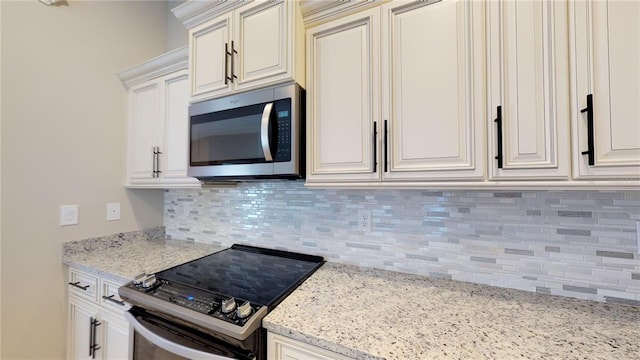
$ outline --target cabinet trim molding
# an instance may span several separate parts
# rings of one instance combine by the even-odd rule
[[[302,14],[305,27],[311,27],[352,14],[374,7],[379,6],[392,0],[384,0],[378,1],[368,0],[336,1],[302,0],[299,3]]]
[[[118,76],[125,86],[128,88],[171,73],[180,70],[188,69],[188,46],[184,46],[133,66],[118,73]]]
[[[171,9],[175,17],[181,21],[187,30],[189,30],[211,19],[229,12],[241,6],[251,2],[252,0],[221,0],[217,1],[187,1]]]

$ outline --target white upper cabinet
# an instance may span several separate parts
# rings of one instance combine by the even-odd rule
[[[191,96],[195,97],[204,94],[216,95],[228,93],[232,90],[229,77],[230,65],[228,52],[231,51],[230,29],[231,15],[227,14],[191,30],[189,41],[190,55],[191,87]]]
[[[125,186],[129,187],[150,188],[200,187],[200,183],[197,179],[188,177],[189,136],[188,131],[189,80],[187,68],[187,48],[181,48],[137,65],[120,73],[120,78],[129,89],[129,108],[127,162],[127,178]]]
[[[572,95],[571,104],[572,110],[574,163],[573,170],[574,177],[581,179],[612,179],[640,178],[640,2],[636,1],[574,1],[570,3],[571,59]]]
[[[382,128],[383,150],[383,178],[389,180],[418,180],[425,181],[455,179],[484,179],[484,115],[485,111],[484,50],[484,5],[481,1],[440,1],[410,2],[402,1],[389,3],[382,6],[382,98],[384,122]]]
[[[379,9],[373,9],[308,29],[307,34],[307,119],[308,123],[307,150],[308,161],[307,182],[326,181],[347,181],[380,180],[380,173],[377,166],[377,144],[376,127],[379,114],[379,85],[378,81],[379,65]]]
[[[411,2],[402,1],[363,11],[308,29],[307,49],[308,165],[307,183],[325,182],[421,182],[454,179],[484,179],[484,161],[483,116],[485,109],[485,83],[483,73],[484,19],[482,3],[465,1]]]
[[[173,10],[189,30],[191,90],[191,101],[197,101],[212,98],[236,91],[243,91],[294,80],[304,85],[304,29],[297,1],[284,1],[254,0],[241,6],[242,2],[187,2]]]
[[[494,179],[518,179],[522,180],[537,179],[568,179],[570,162],[569,129],[569,102],[567,2],[563,1],[491,1],[487,3],[489,19],[488,24],[488,70],[489,92],[488,126],[490,177]]]

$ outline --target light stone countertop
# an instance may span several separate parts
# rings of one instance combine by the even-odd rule
[[[640,308],[488,286],[330,263],[326,263],[263,320],[263,326],[272,332],[358,359],[518,359],[640,359]]]
[[[130,281],[137,275],[143,272],[152,273],[196,259],[224,249],[219,246],[176,240],[164,239],[163,231],[159,234],[153,234],[149,236],[140,232],[123,233],[111,236],[67,242],[63,244],[62,260],[64,264],[122,283]]]

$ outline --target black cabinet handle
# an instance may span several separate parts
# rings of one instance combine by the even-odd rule
[[[160,150],[159,146],[156,146],[156,157],[155,161],[156,161],[155,165],[156,169],[156,177],[159,177],[162,172],[160,169],[160,156],[162,153]]]
[[[90,357],[91,355],[94,360],[97,353],[95,352],[101,348],[96,342],[97,332],[97,327],[102,324],[96,319],[92,317],[91,320],[90,342]]]
[[[95,330],[93,324],[94,326],[94,318],[92,317],[90,317],[90,327],[89,346],[89,356],[93,356],[93,352],[94,346],[93,348],[94,330]]]
[[[497,156],[495,156],[497,163],[498,168],[503,168],[503,149],[502,118],[502,111],[501,106],[497,106],[497,118],[493,121],[497,123]]]
[[[224,51],[225,55],[225,61],[224,78],[225,76],[224,82],[226,86],[227,84],[230,79],[228,75],[229,59],[228,61],[229,57],[230,54],[228,50],[228,43],[225,43],[225,47]]]
[[[383,150],[384,154],[384,173],[388,172],[388,161],[387,156],[388,158],[388,138],[387,140],[388,134],[388,121],[384,119],[384,144],[383,142],[384,148]]]
[[[373,144],[373,173],[377,173],[377,123],[375,120],[373,124],[374,125],[373,138],[372,140]]]
[[[230,52],[231,60],[231,80],[232,84],[236,78],[237,80],[237,76],[235,74],[235,69],[234,71],[235,65],[235,59],[233,54],[237,54],[238,53],[235,49],[234,45],[234,41],[232,39],[231,44],[231,54]]]
[[[581,113],[587,112],[587,132],[588,150],[582,151],[582,155],[588,155],[588,164],[591,166],[595,165],[595,159],[594,136],[594,129],[593,106],[593,95],[588,93],[587,98],[587,107],[581,110]]]
[[[77,282],[69,282],[68,284],[73,286],[77,288],[79,288],[85,291],[91,286],[89,285],[81,286],[79,281],[75,281]]]
[[[157,162],[157,148],[156,146],[152,146],[152,169],[153,167],[152,173],[152,177],[155,178],[157,177],[157,170],[156,166]]]
[[[107,296],[102,296],[103,299],[117,304],[123,306],[126,304],[123,301],[114,299],[114,294],[111,295]]]

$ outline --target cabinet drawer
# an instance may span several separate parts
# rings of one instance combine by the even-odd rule
[[[91,274],[74,269],[70,269],[69,276],[69,288],[70,294],[74,294],[81,297],[94,302],[97,302],[98,298],[98,291],[99,277]]]
[[[125,311],[125,303],[120,297],[118,293],[118,289],[122,284],[112,281],[103,279],[101,283],[100,291],[99,296],[99,301],[102,306],[111,310],[113,310],[119,313]]]

